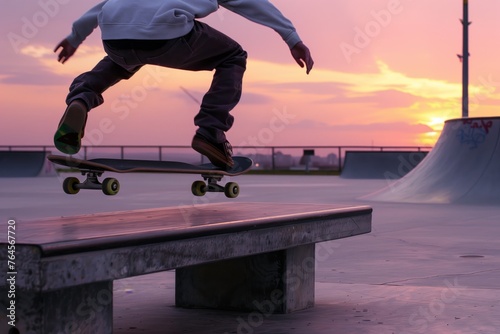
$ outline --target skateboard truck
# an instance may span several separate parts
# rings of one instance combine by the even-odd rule
[[[217,183],[222,180],[223,176],[222,175],[218,175],[202,174],[202,176],[205,181],[198,180],[193,183],[191,188],[193,195],[198,196],[204,196],[208,192],[223,192],[227,198],[236,198],[239,194],[239,185],[234,182],[228,182],[224,187]]]
[[[69,177],[64,180],[63,185],[63,189],[65,193],[70,194],[77,194],[80,189],[95,189],[102,190],[105,195],[116,195],[120,189],[120,185],[117,179],[113,178],[105,178],[102,183],[99,181],[98,177],[101,177],[104,171],[83,170],[82,169],[81,174],[86,177],[85,182],[80,182],[78,178],[74,177]]]

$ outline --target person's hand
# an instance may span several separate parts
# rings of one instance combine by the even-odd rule
[[[293,57],[299,66],[303,68],[305,65],[306,67],[306,73],[309,74],[309,73],[313,67],[314,62],[312,58],[309,50],[302,42],[298,42],[291,50],[292,57]]]
[[[55,53],[57,53],[59,49],[63,48],[62,49],[59,54],[58,57],[58,61],[64,64],[75,52],[77,48],[73,47],[66,38],[58,44],[54,50]]]

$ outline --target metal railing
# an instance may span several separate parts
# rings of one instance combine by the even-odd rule
[[[427,151],[431,150],[431,146],[353,146],[347,145],[344,146],[233,146],[234,155],[243,155],[251,157],[258,168],[265,170],[272,170],[289,169],[295,166],[304,165],[304,161],[320,169],[341,172],[345,152],[349,150],[362,151]],[[192,163],[206,162],[205,158],[192,150],[191,146],[159,145],[108,145],[106,146],[83,146],[77,157],[81,159],[88,159],[96,157],[106,157],[124,159],[128,158],[156,160],[187,160]],[[42,151],[57,154],[57,150],[54,146],[46,145],[0,145],[0,151]],[[303,159],[307,155],[307,160]]]

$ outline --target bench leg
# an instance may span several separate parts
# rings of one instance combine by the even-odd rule
[[[109,281],[78,286],[49,292],[16,291],[16,323],[17,333],[28,334],[99,333],[113,334],[113,316],[112,312],[113,294],[113,283]]]
[[[188,308],[206,308],[230,310],[257,311],[263,314],[288,313],[314,306],[315,254],[315,244],[310,244],[289,249],[234,259],[176,269],[176,306]]]

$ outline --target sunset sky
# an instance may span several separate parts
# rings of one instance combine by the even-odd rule
[[[224,9],[203,20],[238,41],[249,54],[242,100],[232,113],[235,117],[235,126],[227,133],[232,145],[433,145],[446,119],[461,117],[462,67],[457,55],[462,50],[462,0],[355,0],[343,1],[321,0],[273,0],[274,4],[294,23],[301,38],[311,51],[316,65],[309,75],[294,62],[286,45],[274,31],[257,25]],[[99,1],[54,0],[14,1],[0,0],[2,4],[0,83],[1,100],[0,145],[51,145],[53,133],[65,108],[65,98],[69,85],[75,76],[92,68],[104,54],[101,46],[99,29],[80,47],[75,55],[64,65],[58,63],[53,47],[69,34],[72,22]],[[149,66],[144,68],[130,80],[121,82],[104,93],[105,104],[90,112],[84,144],[103,145],[189,145],[195,130],[192,119],[199,109],[196,100],[200,100],[211,82],[212,72],[188,72]],[[470,117],[500,115],[500,0],[470,0]]]

